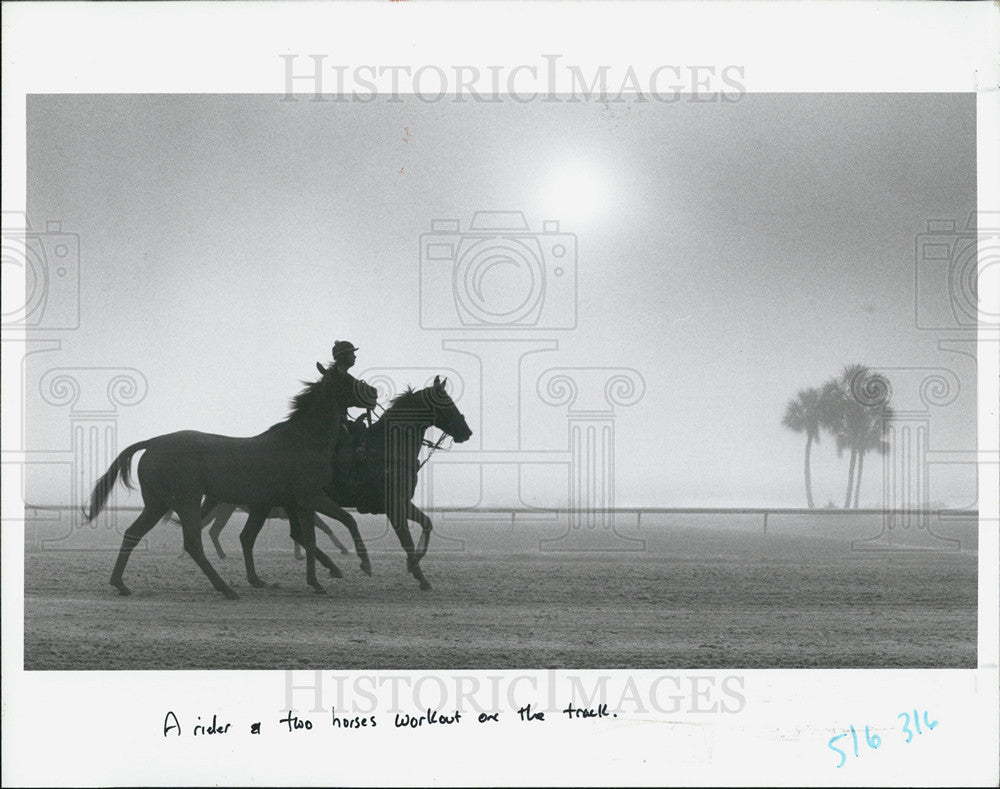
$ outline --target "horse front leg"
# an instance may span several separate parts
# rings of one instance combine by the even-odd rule
[[[366,546],[361,536],[355,519],[348,512],[338,505],[325,493],[317,493],[303,499],[301,505],[321,514],[325,515],[338,521],[346,527],[351,535],[355,547],[355,551],[360,561],[360,569],[365,574],[371,576],[372,570]]]
[[[218,555],[220,559],[224,559],[225,555],[217,539],[217,535],[212,534],[212,529],[214,529],[214,523],[217,519],[216,508],[221,505],[218,500],[211,496],[204,496],[201,503],[199,515],[201,523],[203,529],[210,524],[213,524],[210,533]],[[183,546],[178,558],[183,558],[187,552]],[[175,520],[179,525],[180,521],[178,516]]]
[[[175,510],[180,518],[183,532],[185,549],[216,589],[224,594],[227,598],[234,599],[239,596],[222,579],[214,569],[204,553],[202,541],[202,525],[200,517],[200,502],[198,498],[175,506]]]
[[[303,561],[306,557],[302,546],[300,543],[293,527],[291,519],[289,517],[290,536],[293,541],[293,545],[294,559],[297,561]],[[302,519],[302,515],[300,513],[300,520]]]
[[[429,546],[429,540],[433,525],[430,518],[412,502],[407,502],[407,518],[417,523],[421,526],[422,530],[416,549],[416,556],[418,562],[425,556]]]
[[[287,506],[286,511],[289,518],[291,537],[304,547],[306,555],[306,576],[307,584],[313,588],[317,594],[326,594],[326,590],[318,581],[315,570],[316,558],[315,535],[313,520],[310,512],[300,510],[292,506]]]
[[[332,577],[337,578],[342,578],[343,574],[338,567],[315,543],[315,539],[313,540],[315,559],[327,569]],[[328,529],[325,523],[318,519],[313,511],[309,510],[303,510],[298,513],[299,521],[302,529],[308,529],[319,524]],[[297,539],[290,521],[290,533],[294,542],[297,552],[302,547],[301,539]]]
[[[348,555],[349,551],[345,545],[338,539],[328,525],[323,519],[316,517],[315,522],[316,527],[325,533],[342,555]]]
[[[406,506],[392,507],[387,515],[394,530],[407,556],[406,570],[411,573],[418,582],[421,590],[429,590],[433,587],[423,574],[419,564],[420,560],[415,550],[406,515]]]

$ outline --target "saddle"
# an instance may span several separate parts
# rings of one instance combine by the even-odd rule
[[[385,514],[388,496],[396,500],[401,493],[409,501],[416,490],[419,465],[407,469],[398,463],[390,463],[385,456],[385,447],[373,446],[369,440],[369,429],[364,422],[364,416],[343,424],[334,452],[332,484],[327,489],[336,503],[344,507],[353,507],[361,514]]]
[[[373,479],[372,468],[375,457],[368,458],[367,434],[369,429],[365,423],[365,415],[353,421],[345,421],[342,425],[334,451],[333,464],[333,479],[328,491],[339,506],[354,507],[360,512],[375,512],[371,507],[374,503],[363,500],[371,497],[363,495],[372,487],[378,488],[377,479]]]

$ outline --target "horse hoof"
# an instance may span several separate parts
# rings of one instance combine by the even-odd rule
[[[431,590],[433,586],[426,579],[420,582],[420,589],[424,591]]]
[[[313,588],[316,595],[326,595],[327,593],[326,589],[323,587],[318,585]]]
[[[129,596],[132,594],[130,589],[126,586],[124,584],[120,585],[114,585],[118,592],[119,596]]]
[[[341,555],[349,555],[350,551],[345,548],[342,548],[340,551]]]
[[[343,573],[338,569],[340,568],[332,567],[329,570],[330,576],[334,578],[339,578],[338,579],[343,577]]]
[[[248,579],[249,584],[253,587],[258,588],[266,588],[269,584],[258,578],[253,579]]]
[[[372,576],[373,574],[370,564],[362,564],[360,568],[362,573],[368,576]]]
[[[281,588],[279,583],[276,582],[269,585],[268,584],[268,588],[275,589],[279,589]]]

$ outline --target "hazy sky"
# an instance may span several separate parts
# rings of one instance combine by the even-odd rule
[[[929,219],[966,219],[975,206],[975,102],[969,95],[747,95],[739,103],[561,103],[281,102],[277,96],[43,96],[28,102],[28,210],[35,228],[54,218],[81,239],[81,327],[64,335],[61,350],[33,357],[28,370],[28,449],[65,450],[70,446],[69,412],[39,400],[37,379],[50,367],[134,367],[144,372],[150,389],[143,403],[120,411],[118,446],[185,427],[248,436],[285,417],[287,401],[339,338],[361,346],[356,374],[371,368],[420,368],[398,374],[418,386],[437,369],[452,370],[463,385],[459,403],[476,433],[468,451],[517,448],[496,433],[521,398],[521,449],[565,450],[567,409],[539,402],[535,381],[551,367],[634,368],[646,382],[641,401],[616,410],[614,485],[618,505],[804,505],[801,438],[780,426],[786,401],[802,386],[818,385],[852,361],[885,368],[945,368],[955,372],[963,390],[951,404],[931,411],[931,449],[969,450],[975,447],[974,367],[969,359],[937,349],[938,340],[955,335],[915,327],[915,243]],[[475,211],[522,210],[533,232],[553,218],[577,238],[576,294],[572,294],[573,267],[545,281],[544,320],[577,311],[576,328],[482,332],[420,327],[421,238],[435,219],[458,218],[465,231]],[[475,358],[443,348],[442,341],[464,338],[557,340],[559,348],[525,357],[519,377],[513,343],[491,345],[481,390]],[[513,503],[515,494],[456,471],[452,483],[435,491],[436,504]],[[814,453],[815,499],[842,501],[848,466],[826,439]],[[521,494],[535,504],[565,505],[564,471],[524,469]],[[965,505],[974,502],[974,469],[956,466],[932,477],[931,497]],[[30,500],[66,500],[66,483],[42,472],[29,479]],[[890,372],[897,409],[921,408],[913,373]],[[881,464],[869,458],[861,503],[879,503]],[[945,276],[920,280],[920,299],[946,301]],[[437,294],[431,310],[455,309],[453,296]],[[487,290],[505,283],[500,268],[484,283]]]

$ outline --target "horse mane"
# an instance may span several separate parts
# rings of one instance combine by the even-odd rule
[[[405,390],[391,400],[388,408],[403,407],[410,405],[410,400],[419,400],[422,390],[414,390],[413,386],[408,386]],[[422,400],[419,404],[423,405]]]
[[[314,407],[319,399],[324,379],[323,377],[314,382],[299,381],[306,387],[290,399],[289,412],[286,418],[287,421],[303,416],[310,412]]]

